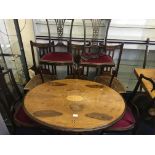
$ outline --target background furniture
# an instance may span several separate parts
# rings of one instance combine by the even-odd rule
[[[84,30],[84,44],[85,48],[84,49],[84,53],[82,54],[82,58],[81,65],[86,66],[87,68],[87,75],[88,77],[89,67],[95,67],[96,69],[96,74],[100,74],[98,73],[101,66],[106,64],[107,63],[106,55],[102,55],[102,50],[106,54],[106,49],[104,48],[103,47],[101,52],[101,47],[100,49],[99,45],[102,41],[102,45],[106,45],[107,36],[110,23],[110,20],[108,19],[91,19],[87,20],[83,20]],[[89,44],[86,43],[88,42]]]
[[[72,54],[70,50],[70,46],[72,33],[73,19],[56,19],[50,20],[46,19],[47,26],[49,39],[49,44],[53,44],[53,51],[52,51],[44,56],[41,60],[41,62],[45,62],[53,65],[55,69],[55,74],[56,72],[56,66],[59,65],[63,65],[67,66],[67,74],[69,74],[70,70],[70,65],[72,65]],[[55,34],[56,34],[57,39],[53,40],[55,41],[53,43],[52,40]],[[51,29],[51,27],[53,27],[55,26],[55,32],[52,32]],[[70,39],[68,40],[61,39],[64,37],[68,37]],[[53,31],[54,29],[54,28],[52,29]]]
[[[33,69],[35,73],[35,76],[25,85],[24,90],[27,91],[31,90],[32,89],[36,86],[44,82],[46,82],[48,81],[57,79],[55,68],[54,66],[47,63],[41,62],[42,58],[47,54],[50,53],[53,48],[53,46],[51,44],[47,43],[37,43],[30,41],[31,49],[32,53],[33,63],[34,64],[32,68],[30,69]]]
[[[142,86],[149,95],[152,101],[151,103],[150,101],[150,106],[149,104],[147,109],[150,116],[155,116],[155,109],[154,105],[155,99],[155,69],[149,69],[151,68],[147,69],[135,68],[135,75],[137,76],[138,80],[138,81],[133,92],[131,96],[131,100],[134,97],[140,85]]]
[[[155,69],[151,68],[144,69],[140,68],[135,68],[134,73],[135,71],[135,74],[137,77],[139,81],[138,84],[142,84],[142,85],[145,90],[150,96],[153,100],[155,97],[155,81],[154,83],[155,79]],[[152,83],[151,81],[152,78]]]
[[[2,114],[4,118],[4,120],[7,120],[9,124],[11,123],[10,129],[9,127],[11,133],[15,133],[16,127],[17,126],[32,127],[37,126],[37,123],[36,123],[28,117],[24,111],[22,104],[22,101],[23,95],[20,90],[17,84],[16,83],[11,69],[7,69],[9,70],[4,71],[1,73],[0,74],[0,105],[3,110],[3,112]]]
[[[112,88],[118,92],[121,93],[125,93],[125,89],[121,82],[117,79],[118,71],[119,71],[119,67],[120,63],[123,50],[123,44],[119,44],[121,45],[110,45],[112,46],[107,45],[106,48],[107,55],[109,55],[109,60],[110,58],[113,63],[116,59],[117,63],[116,61],[115,65],[116,63],[115,67],[111,66],[102,66],[101,71],[102,75],[101,76],[97,76],[95,77],[95,81],[106,85]]]

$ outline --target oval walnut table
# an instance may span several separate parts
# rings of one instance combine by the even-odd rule
[[[27,114],[34,120],[46,126],[56,129],[66,131],[79,132],[92,131],[106,128],[112,125],[122,117],[124,113],[125,108],[125,104],[123,99],[120,94],[115,91],[109,87],[95,82],[83,80],[73,79],[66,79],[64,80],[57,80],[48,82],[40,85],[28,92],[24,100],[24,108]]]

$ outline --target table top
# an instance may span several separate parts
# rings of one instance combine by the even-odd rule
[[[142,74],[147,77],[152,79],[155,80],[155,69],[150,69],[149,67],[149,69],[135,68],[135,70],[134,70],[137,77],[141,76],[139,75]],[[144,88],[149,94],[152,99],[155,98],[155,90],[151,91],[152,89],[152,85],[150,81],[143,79],[142,80],[142,85]]]
[[[95,82],[85,80],[71,79],[67,79],[63,80],[58,80],[47,82],[36,87],[27,93],[24,100],[24,107],[25,111],[31,118],[40,123],[49,127],[61,130],[68,131],[78,131],[76,132],[84,131],[88,131],[100,129],[109,127],[117,121],[123,116],[125,108],[125,103],[121,95],[109,87]]]

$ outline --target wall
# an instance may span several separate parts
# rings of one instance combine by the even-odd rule
[[[35,39],[35,37],[33,27],[33,20],[31,19],[26,19],[26,24],[25,27],[21,33],[24,47],[26,59],[27,61],[28,67],[31,67],[33,63],[32,62],[32,57],[30,44],[30,40],[34,41]],[[25,22],[25,20],[21,19],[23,20],[20,19],[19,21],[20,29],[24,26]]]

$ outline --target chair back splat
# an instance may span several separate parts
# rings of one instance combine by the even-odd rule
[[[90,52],[96,52],[93,49],[94,45],[99,45],[99,42],[101,42],[105,45],[106,45],[108,32],[110,23],[111,20],[109,19],[87,19],[89,20],[84,20],[84,38],[85,42],[90,42],[90,46],[92,46],[92,49],[90,49]]]
[[[51,40],[56,40],[57,42],[56,46],[57,45],[61,45],[60,46],[64,44],[65,45],[67,40],[68,43],[69,42],[71,42],[72,32],[73,25],[74,19],[46,19],[47,29],[48,31],[49,43],[51,43]],[[65,38],[69,38],[69,41],[68,39],[66,40]],[[52,28],[52,32],[51,30]]]

